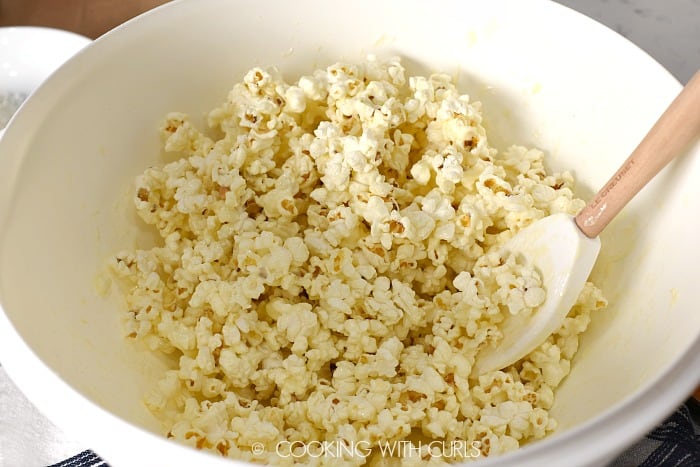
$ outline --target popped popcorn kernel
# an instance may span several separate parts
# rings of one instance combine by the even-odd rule
[[[163,238],[154,248],[120,252],[109,260],[111,275],[125,296],[124,335],[169,358],[173,365],[144,397],[145,406],[161,421],[168,438],[230,458],[275,465],[439,465],[498,455],[550,434],[558,425],[549,412],[593,313],[608,304],[599,289],[588,282],[563,324],[537,349],[511,366],[476,377],[470,374],[482,348],[502,338],[501,324],[508,315],[529,315],[547,298],[540,274],[502,247],[516,232],[544,216],[560,212],[575,214],[585,203],[573,196],[574,180],[570,173],[548,174],[542,151],[514,146],[500,153],[490,146],[478,103],[458,91],[450,75],[409,76],[398,58],[381,60],[371,55],[361,64],[337,63],[288,83],[275,69],[252,68],[208,117],[209,131],[197,129],[184,113],[168,113],[160,130],[164,148],[177,158],[162,166],[149,168],[136,178],[133,199],[137,214]],[[299,448],[320,443],[366,443],[366,455],[319,456]],[[384,456],[382,449],[392,442],[405,442],[411,456]],[[419,438],[443,443],[462,442],[469,450],[436,450],[438,445],[417,444]],[[280,442],[294,450],[295,456],[278,456]]]

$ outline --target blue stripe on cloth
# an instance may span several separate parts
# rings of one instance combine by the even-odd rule
[[[700,443],[697,402],[691,399],[641,440],[626,450],[607,467],[700,467]]]
[[[695,429],[688,406],[684,405],[678,410],[661,425],[645,436],[649,439],[661,443],[638,467],[693,467],[700,466],[700,437],[695,433]]]
[[[91,450],[86,450],[70,458],[58,463],[52,465],[47,467],[109,467],[107,463]]]

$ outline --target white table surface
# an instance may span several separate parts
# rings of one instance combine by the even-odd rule
[[[700,0],[558,0],[556,1],[595,19],[621,34],[643,49],[663,65],[683,84],[700,68]],[[72,456],[88,448],[77,440],[68,439],[50,422],[43,417],[11,382],[0,366],[0,467],[44,467]]]

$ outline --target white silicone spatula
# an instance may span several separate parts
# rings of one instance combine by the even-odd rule
[[[621,167],[575,218],[564,214],[557,214],[541,219],[516,234],[504,247],[521,257],[541,272],[546,293],[545,302],[529,316],[509,315],[502,324],[503,339],[496,345],[483,348],[478,354],[472,374],[477,375],[508,366],[528,354],[545,341],[548,336],[558,329],[578,297],[596,261],[600,248],[599,234],[630,200],[664,167],[675,157],[683,152],[700,133],[700,72],[697,72]]]

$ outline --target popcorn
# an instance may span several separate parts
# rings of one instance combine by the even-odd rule
[[[531,354],[507,368],[476,377],[470,374],[481,348],[502,338],[500,326],[508,314],[530,314],[547,298],[540,275],[502,248],[511,236],[534,221],[555,212],[577,213],[584,203],[573,196],[573,178],[569,173],[547,174],[542,151],[514,146],[501,153],[490,147],[478,103],[459,93],[449,75],[407,76],[399,59],[380,60],[371,56],[363,64],[336,64],[287,84],[275,70],[251,69],[207,119],[216,140],[194,127],[184,113],[169,113],[162,128],[163,147],[179,158],[161,167],[152,167],[136,178],[134,205],[144,222],[155,227],[163,240],[151,249],[120,252],[109,261],[110,271],[125,293],[125,335],[169,356],[174,365],[145,397],[146,406],[160,419],[170,438],[226,456],[268,464],[338,465],[341,459],[305,454],[301,448],[317,442],[364,442],[373,456],[342,456],[342,465],[380,464],[381,442],[415,442],[413,434],[439,442],[463,441],[470,449],[469,457],[454,450],[431,455],[436,449],[412,444],[412,456],[398,460],[406,465],[439,465],[476,459],[506,452],[554,431],[557,422],[549,416],[557,388],[567,374],[592,312],[607,306],[601,292],[589,282],[561,327]],[[295,457],[277,457],[276,445],[295,442]]]

